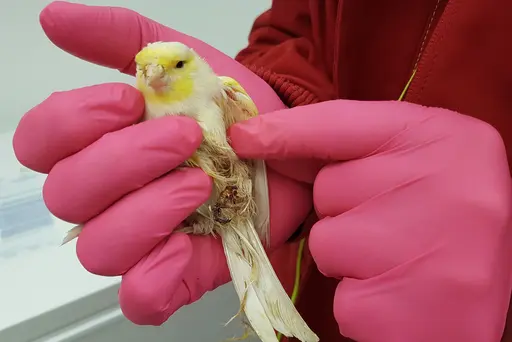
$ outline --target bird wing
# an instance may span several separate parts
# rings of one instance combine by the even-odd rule
[[[258,115],[258,110],[256,106],[248,94],[242,86],[234,79],[230,77],[226,76],[218,76],[222,83],[224,92],[230,100],[227,102],[235,105],[239,108],[239,112],[235,111],[231,113],[227,113],[226,118],[226,123],[229,123],[228,127],[232,124],[239,121],[248,119],[254,117]]]
[[[235,123],[249,119],[257,116],[259,112],[254,102],[242,86],[233,78],[226,76],[219,76],[223,87],[223,95],[217,100],[217,104],[222,110],[226,128],[228,128]],[[269,196],[265,162],[262,160],[252,160],[254,171],[253,177],[254,187],[253,194],[257,209],[257,216],[254,221],[255,228],[263,242],[268,246],[270,237],[269,224],[270,211],[269,204]]]
[[[301,317],[280,282],[268,258],[262,242],[269,242],[269,218],[270,214],[268,185],[265,164],[262,160],[252,161],[253,170],[253,195],[256,203],[257,211],[256,218],[240,222],[241,226],[220,232],[223,241],[224,249],[235,289],[241,301],[241,307],[252,327],[263,342],[278,342],[274,329],[289,337],[294,336],[304,342],[317,342],[318,338]],[[242,86],[235,80],[229,77],[220,77],[223,87],[223,93],[216,104],[221,108],[226,128],[238,122],[250,119],[258,115],[257,107]]]

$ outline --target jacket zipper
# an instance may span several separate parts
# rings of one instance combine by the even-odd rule
[[[409,88],[409,87],[413,80],[416,74],[418,66],[425,48],[429,39],[428,39],[433,28],[434,21],[438,12],[441,7],[441,2],[444,0],[437,0],[436,4],[431,14],[427,25],[422,36],[422,41],[416,58],[414,64],[410,73],[410,77],[407,82],[403,90],[398,99],[398,101],[402,101],[405,97]]]
[[[339,87],[339,81],[340,77],[339,72],[339,58],[341,42],[341,26],[343,1],[338,1],[337,5],[336,18],[336,25],[334,35],[334,42],[335,40],[334,49],[334,56],[333,73],[332,71],[334,90],[336,95],[338,98],[340,94]]]

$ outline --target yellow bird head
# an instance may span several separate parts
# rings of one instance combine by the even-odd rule
[[[205,64],[197,54],[189,47],[179,42],[155,42],[149,44],[138,53],[135,58],[136,68],[136,86],[143,94],[147,98],[152,101],[170,103],[184,101],[193,95],[195,88],[195,80],[204,68]]]

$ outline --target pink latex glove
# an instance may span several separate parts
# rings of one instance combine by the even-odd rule
[[[23,117],[14,137],[15,152],[20,162],[31,169],[49,174],[43,190],[45,202],[53,214],[66,221],[86,224],[77,242],[77,254],[84,267],[93,273],[106,276],[123,275],[119,298],[123,312],[133,323],[161,325],[177,309],[200,298],[204,293],[230,280],[225,258],[219,240],[176,233],[171,234],[181,221],[207,199],[211,190],[210,178],[198,169],[168,172],[192,155],[202,139],[199,126],[190,119],[182,117],[168,117],[135,125],[143,115],[144,103],[138,91],[126,84],[103,84],[54,94]],[[44,31],[57,46],[80,58],[130,74],[134,74],[133,56],[149,42],[159,40],[180,41],[192,47],[208,61],[218,73],[236,78],[249,92],[262,113],[285,108],[274,91],[263,81],[232,59],[204,43],[122,8],[92,7],[64,2],[54,2],[42,11],[40,19]],[[271,240],[273,247],[283,244],[304,219],[312,208],[312,186],[299,183],[270,170],[268,174],[271,206]]]
[[[511,289],[511,181],[504,144],[495,129],[481,121],[445,110],[397,102],[363,102],[338,100],[280,111],[233,126],[230,131],[234,148],[241,157],[280,160],[281,171],[295,177],[295,168],[285,169],[282,159],[318,159],[330,162],[317,173],[318,165],[304,166],[302,176],[309,174],[309,181],[314,182],[314,204],[320,219],[312,228],[309,239],[311,253],[321,272],[327,276],[341,279],[334,300],[334,312],[342,334],[359,342],[498,342],[503,331]]]

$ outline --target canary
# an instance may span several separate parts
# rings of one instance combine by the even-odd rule
[[[275,273],[265,251],[264,244],[269,244],[269,196],[265,163],[261,160],[240,160],[228,142],[227,130],[232,124],[258,116],[258,109],[242,86],[234,78],[216,75],[207,62],[192,49],[180,42],[155,42],[147,45],[135,56],[136,70],[136,86],[143,95],[145,102],[144,121],[168,115],[183,115],[194,118],[203,131],[203,141],[194,154],[184,163],[182,167],[198,167],[213,179],[213,188],[209,199],[187,218],[181,231],[191,234],[210,235],[221,239],[234,287],[240,301],[240,311],[228,322],[242,314],[244,320],[263,342],[278,342],[275,330],[288,337],[294,337],[303,342],[315,342],[320,340],[307,325],[294,306]],[[83,225],[78,225],[69,231],[61,244],[66,243],[79,236]]]
[[[276,330],[285,336],[294,337],[304,342],[315,342],[320,339],[307,325],[294,306],[275,273],[265,251],[264,245],[269,243],[269,197],[265,163],[261,160],[240,160],[230,146],[226,131],[231,125],[258,115],[258,109],[244,89],[235,79],[225,76],[218,76],[204,59],[191,48],[179,42],[155,42],[147,45],[136,56],[136,86],[145,97],[145,120],[171,115],[184,115],[195,119],[203,131],[203,141],[192,157],[184,163],[184,167],[198,167],[213,179],[213,188],[209,199],[188,218],[182,231],[192,234],[211,235],[221,239],[234,287],[240,300],[240,311],[234,316],[243,315],[252,329],[263,342],[277,341]]]

